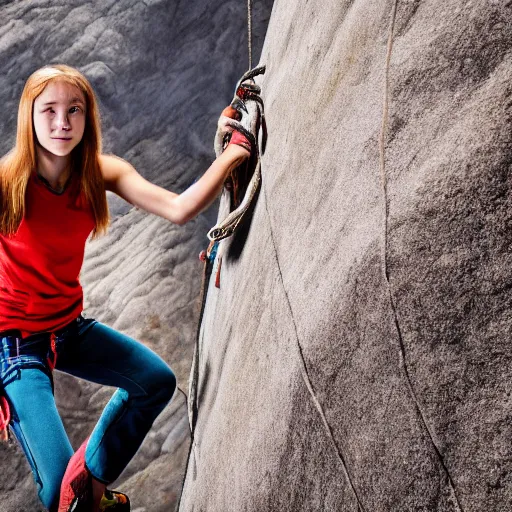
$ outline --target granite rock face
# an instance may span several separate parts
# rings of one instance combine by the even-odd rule
[[[220,290],[210,282],[196,359],[198,417],[179,511],[368,511],[500,512],[512,509],[512,371],[510,341],[512,326],[512,199],[512,3],[464,1],[316,0],[294,3],[276,0],[260,62],[268,67],[261,81],[269,131],[267,150],[262,159],[262,185],[252,217],[239,235],[220,244],[223,254]]]
[[[213,161],[213,139],[218,114],[232,97],[234,84],[247,65],[246,5],[240,1],[176,2],[166,0],[16,1],[0,3],[0,96],[2,103],[0,154],[7,152],[14,142],[17,105],[26,77],[46,63],[65,63],[80,68],[90,80],[98,96],[103,123],[104,151],[122,156],[132,163],[147,179],[178,192],[190,185]],[[114,196],[109,198],[113,222],[108,235],[88,244],[82,277],[87,315],[105,322],[144,342],[159,353],[175,370],[181,390],[186,388],[198,318],[197,297],[200,289],[201,267],[197,254],[207,244],[206,233],[215,218],[211,210],[182,228],[150,215],[146,215]],[[158,419],[143,446],[116,485],[129,494],[137,511],[167,511],[173,508],[181,487],[189,441],[184,394],[180,392]],[[56,398],[72,443],[76,448],[92,429],[112,390],[56,373]],[[41,509],[29,469],[17,446],[1,446],[0,451],[0,511],[5,512],[33,512]],[[271,8],[272,0],[264,0],[253,7],[254,51],[259,55]]]

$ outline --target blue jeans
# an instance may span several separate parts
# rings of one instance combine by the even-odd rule
[[[56,335],[56,369],[99,384],[118,387],[105,408],[88,441],[85,457],[86,464],[92,475],[100,481],[108,484],[117,478],[134,455],[158,415],[172,398],[176,385],[176,379],[171,369],[159,356],[140,343],[94,320],[80,317]],[[69,460],[74,453],[55,405],[51,365],[55,357],[50,349],[50,333],[41,333],[22,339],[16,332],[0,333],[0,378],[12,412],[11,428],[24,451],[32,470],[41,502],[51,511],[57,510],[60,492],[60,485]]]

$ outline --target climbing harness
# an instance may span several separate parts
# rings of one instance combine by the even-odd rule
[[[47,358],[47,362],[50,369],[53,372],[55,368],[57,361],[57,353],[56,342],[57,338],[54,332],[53,334],[53,331],[50,335],[50,349]]]
[[[11,420],[11,412],[9,403],[0,384],[0,441],[9,441],[9,424]],[[51,375],[56,366],[57,358],[56,335],[52,332],[50,335],[50,346],[46,360]],[[20,339],[16,335],[14,348],[15,350],[15,354],[11,359],[23,356],[24,352],[20,344]],[[53,385],[53,378],[52,380],[52,387]]]
[[[10,335],[11,342],[3,342],[3,348],[4,354],[7,354],[6,363],[2,365],[2,369],[13,368],[17,368],[15,364],[21,364],[21,367],[32,366],[35,364],[43,369],[48,375],[53,389],[53,372],[56,366],[58,354],[57,345],[60,336],[67,327],[56,332],[42,333],[35,334],[36,338],[25,338],[26,344],[21,344],[22,338],[18,331],[13,331],[14,334]],[[0,381],[0,441],[7,441],[9,438],[9,424],[12,417],[8,401]],[[20,360],[29,357],[35,353],[33,349],[43,342],[46,352],[46,343],[40,335],[49,336],[49,347],[46,356],[46,362],[47,368],[44,369],[44,357],[41,353],[42,360],[36,363],[28,361],[24,361],[20,363]],[[39,353],[39,348],[35,350]]]

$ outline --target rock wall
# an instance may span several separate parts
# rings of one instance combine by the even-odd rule
[[[312,0],[294,3],[276,0],[261,58],[268,71],[261,80],[269,130],[268,148],[262,160],[262,185],[252,218],[235,238],[221,243],[223,255],[220,290],[210,283],[196,358],[198,418],[179,511],[368,511],[503,511],[512,509],[512,370],[510,349],[512,286],[511,174],[512,166],[512,2],[449,0]]]
[[[193,2],[116,0],[16,1],[0,3],[0,97],[2,104],[0,154],[7,152],[14,142],[17,105],[25,80],[36,68],[48,63],[63,62],[80,68],[91,81],[99,99],[103,124],[104,150],[126,158],[149,180],[176,191],[181,191],[198,177],[214,158],[213,139],[217,117],[232,96],[235,82],[247,66],[246,3],[234,0]],[[160,354],[175,370],[180,388],[185,389],[191,361],[198,314],[197,301],[202,270],[197,254],[207,244],[206,233],[215,218],[211,211],[183,227],[174,226],[163,220],[133,209],[114,195],[110,200],[113,223],[107,236],[88,244],[82,276],[85,292],[87,315],[105,322],[141,340]],[[189,440],[184,394],[180,393],[158,419],[142,448],[116,485],[129,494],[137,511],[171,511],[180,491]],[[56,374],[57,401],[73,445],[78,446],[93,427],[112,390],[83,382],[62,374]],[[41,509],[29,469],[17,446],[0,445],[0,512],[33,512]],[[254,5],[254,51],[259,56],[272,2],[265,0]]]

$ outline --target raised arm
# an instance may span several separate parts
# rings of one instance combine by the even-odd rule
[[[119,157],[108,155],[100,155],[100,166],[105,182],[106,189],[115,193],[133,205],[146,211],[160,216],[174,223],[181,225],[192,219],[211,204],[221,191],[224,182],[230,172],[250,156],[250,152],[237,144],[230,144],[220,156],[216,159],[199,180],[179,195],[149,182],[138,173],[133,166]]]

